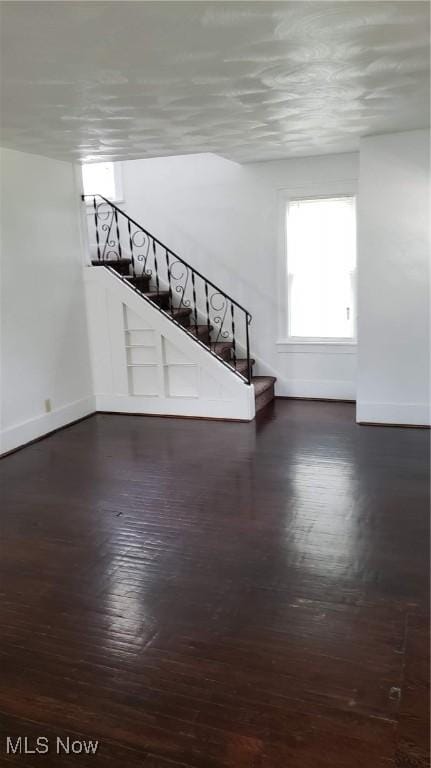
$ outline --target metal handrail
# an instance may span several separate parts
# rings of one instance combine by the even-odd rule
[[[252,317],[248,311],[218,286],[193,267],[149,231],[103,195],[80,195],[84,202],[88,197],[93,199],[94,222],[98,262],[117,260],[123,258],[123,248],[129,248],[134,276],[149,281],[153,275],[153,270],[147,270],[147,261],[150,256],[150,248],[152,243],[152,255],[154,260],[157,298],[160,298],[160,282],[156,246],[160,247],[165,253],[167,276],[169,287],[169,304],[171,311],[182,307],[189,308],[193,298],[193,313],[196,331],[198,327],[198,314],[206,314],[209,346],[203,345],[197,336],[189,332],[188,328],[178,323],[172,315],[164,311],[158,303],[153,301],[142,291],[129,284],[143,296],[198,342],[247,384],[251,384],[251,369],[249,335],[249,327]],[[236,322],[234,308],[244,314],[245,330],[245,340],[244,344],[247,362],[247,374],[243,375],[236,369],[237,353]],[[211,331],[215,328],[211,321],[211,310],[215,313],[212,320],[218,327],[216,342],[232,337],[233,367],[217,354],[212,348]],[[147,238],[146,254],[138,254],[137,261],[144,261],[141,275],[136,274],[136,258],[134,254],[134,247],[138,250],[144,248],[144,244],[136,245],[134,239],[138,231]],[[198,311],[196,292],[196,277],[204,283],[206,313]],[[122,244],[118,214],[126,221],[128,245]],[[178,282],[182,277],[175,276],[173,270],[177,263],[182,264],[186,271],[186,278],[183,285]],[[106,211],[100,213],[99,208],[106,203],[112,213],[109,224],[106,224]],[[189,274],[191,275],[192,299],[185,298]],[[224,326],[228,309],[230,305],[230,332]],[[223,297],[222,307],[214,306],[213,301],[215,297]],[[175,307],[173,301],[174,293],[181,295],[179,307]],[[100,243],[100,229],[107,233],[104,244]],[[174,292],[171,283],[177,281]],[[137,230],[132,235],[132,226]],[[97,204],[97,197],[103,202]],[[99,220],[103,222],[99,228]],[[108,252],[109,259],[105,258]]]
[[[141,225],[108,199],[99,194],[95,195],[81,195],[82,200],[88,197],[99,197],[128,220],[161,247],[166,250],[176,259],[182,262],[187,268],[192,270],[197,275],[217,291],[224,295],[234,304],[245,313],[248,315],[251,321],[252,317],[250,313],[241,305],[224,291],[187,262]]]

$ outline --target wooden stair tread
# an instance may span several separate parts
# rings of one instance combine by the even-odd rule
[[[276,377],[266,376],[256,376],[252,378],[251,383],[253,384],[255,392],[255,408],[256,414],[271,403],[274,399],[275,394],[274,391],[274,386],[276,381]]]
[[[231,367],[239,372],[243,374],[247,374],[248,366],[248,362],[246,358],[242,359],[242,358],[236,360],[235,366],[232,360],[230,362]],[[250,367],[252,368],[255,363],[255,359],[250,359]]]
[[[131,264],[131,260],[126,258],[116,259],[104,259],[92,260],[92,266],[100,266],[108,268],[114,271],[121,276],[125,278],[129,276]]]
[[[128,281],[129,282],[133,283],[150,282],[152,276],[150,275],[141,275],[137,276],[133,275],[126,275],[124,279]]]
[[[144,294],[143,295],[151,299],[157,298],[158,297],[162,297],[169,296],[169,291],[165,291],[161,290],[162,291],[140,291]]]
[[[186,317],[190,315],[192,311],[191,308],[186,308],[180,307],[182,308],[175,308],[171,310],[169,310],[168,314],[171,314],[174,318],[177,317]]]
[[[128,265],[132,264],[131,259],[125,258],[119,258],[117,259],[96,259],[91,262],[92,266],[103,266]]]
[[[231,350],[233,346],[232,342],[213,342],[209,345],[212,351],[219,355],[224,351],[229,350]]]
[[[212,332],[210,331],[213,330],[213,326],[203,325],[193,325],[186,329],[193,335],[202,336],[208,335],[208,332]]]
[[[253,376],[251,380],[255,390],[255,396],[258,397],[268,390],[273,387],[276,381],[276,377],[266,376]]]

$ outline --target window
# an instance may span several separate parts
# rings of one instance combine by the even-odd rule
[[[99,194],[113,201],[119,201],[121,198],[121,188],[118,164],[114,167],[114,163],[109,162],[105,163],[83,164],[82,169],[83,187],[85,195],[94,195]]]
[[[327,340],[353,340],[355,336],[355,280],[356,258],[355,197],[334,197],[289,201],[287,208],[287,221],[288,325],[288,335],[290,339]]]

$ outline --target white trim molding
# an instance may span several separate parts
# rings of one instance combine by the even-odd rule
[[[356,397],[356,390],[354,382],[345,380],[321,379],[285,379],[281,380],[277,380],[276,389],[276,396],[287,397],[295,397],[299,398],[344,400],[355,401]]]
[[[96,409],[96,403],[94,395],[84,398],[62,406],[48,413],[42,414],[19,424],[13,425],[3,430],[0,435],[0,455],[13,450],[46,435],[79,419],[94,413]]]
[[[431,420],[430,407],[428,403],[382,403],[358,401],[357,405],[356,418],[357,423],[364,424],[385,424],[413,426],[430,426]]]
[[[277,352],[281,354],[308,354],[312,353],[317,354],[346,354],[355,355],[357,351],[357,342],[345,341],[326,341],[322,340],[318,341],[298,341],[290,339],[276,341]]]

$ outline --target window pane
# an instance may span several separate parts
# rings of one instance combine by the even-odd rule
[[[354,280],[356,256],[355,233],[355,211],[353,198],[335,198],[290,202],[287,213],[288,295],[289,335],[297,337],[326,338],[354,338]]]
[[[109,199],[116,199],[115,181],[114,168],[113,163],[96,163],[94,164],[83,164],[82,170],[84,194],[89,195],[99,194]]]

